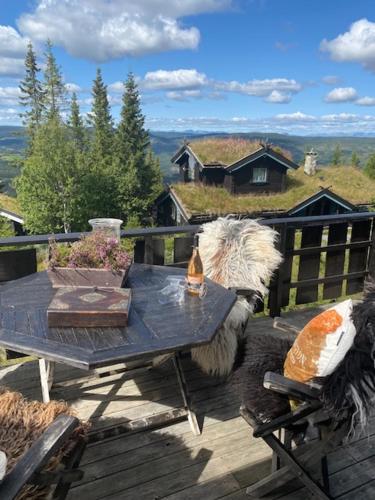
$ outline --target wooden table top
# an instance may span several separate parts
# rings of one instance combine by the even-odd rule
[[[234,293],[207,279],[208,293],[203,299],[186,295],[183,304],[171,303],[161,303],[160,290],[167,285],[166,277],[172,275],[184,277],[184,270],[171,267],[133,264],[126,284],[132,289],[132,299],[128,326],[124,328],[48,328],[46,310],[55,292],[45,271],[8,283],[0,288],[0,345],[13,350],[86,369],[133,360],[148,356],[183,350],[210,342],[230,311],[237,297]]]

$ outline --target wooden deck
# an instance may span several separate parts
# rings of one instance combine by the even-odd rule
[[[68,498],[72,500],[118,499],[139,500],[217,500],[240,500],[248,498],[245,494],[246,487],[267,474],[270,466],[270,451],[261,440],[254,439],[249,428],[238,414],[238,401],[221,380],[203,375],[187,358],[184,362],[186,375],[195,408],[203,425],[202,436],[193,436],[187,420],[159,429],[134,434],[122,434],[94,442],[88,446],[82,461],[85,476],[81,483],[72,488]],[[67,400],[76,408],[79,416],[92,421],[94,431],[98,431],[127,420],[161,412],[181,404],[175,376],[169,362],[160,368],[135,375],[131,378],[121,373],[105,373],[70,385],[67,380],[88,375],[87,373],[61,365],[57,367],[56,380],[62,384],[52,391],[53,398]],[[375,499],[375,424],[370,434],[340,449],[329,457],[332,493],[336,499]],[[19,390],[29,397],[41,399],[36,361],[0,370],[1,384]],[[295,481],[294,492],[280,492],[272,497],[293,500],[306,500],[310,495]],[[261,318],[250,321],[249,328],[259,331],[270,328],[272,320]],[[317,310],[294,314],[293,323],[304,324]]]

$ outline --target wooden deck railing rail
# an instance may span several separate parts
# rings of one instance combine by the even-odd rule
[[[259,304],[259,310],[265,308],[271,316],[279,315],[282,308],[293,302],[297,304],[305,304],[314,303],[322,299],[333,299],[362,291],[365,278],[370,274],[375,278],[375,212],[360,212],[356,213],[321,216],[267,219],[258,221],[262,224],[273,227],[280,235],[278,245],[285,259],[270,285],[270,292],[267,304]],[[121,237],[135,239],[134,250],[134,261],[152,264],[185,266],[191,254],[193,235],[201,229],[199,225],[131,229],[122,231]],[[36,254],[28,250],[21,259],[21,252],[9,249],[4,256],[4,263],[0,252],[0,281],[17,278],[17,270],[9,264],[9,253],[14,252],[14,262],[29,259],[30,263],[29,268],[23,261],[23,275],[35,267]],[[33,235],[0,239],[0,247],[18,247],[46,245],[52,235]],[[70,242],[78,240],[82,233],[54,234],[56,242]],[[14,269],[8,276],[5,269]]]

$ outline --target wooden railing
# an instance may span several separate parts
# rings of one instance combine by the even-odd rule
[[[280,235],[278,245],[285,259],[271,282],[269,296],[266,304],[260,304],[257,310],[264,310],[272,316],[279,315],[284,306],[315,303],[324,300],[330,300],[363,291],[364,279],[370,274],[375,278],[375,212],[359,212],[341,215],[269,219],[258,221],[262,224],[273,227]],[[134,239],[134,262],[185,267],[190,256],[194,233],[200,230],[200,226],[164,227],[144,229],[130,229],[122,232],[122,238]],[[46,245],[51,235],[36,235],[0,239],[0,247],[17,247]],[[9,250],[6,256],[0,252],[0,280],[5,281],[7,277],[6,269],[9,269]],[[57,242],[71,242],[79,239],[81,233],[70,233],[54,235]],[[31,266],[23,265],[21,276],[26,274],[34,267],[35,253],[28,252],[27,256]],[[22,252],[13,251],[15,260],[19,262]],[[18,277],[13,272],[7,279],[14,279]]]

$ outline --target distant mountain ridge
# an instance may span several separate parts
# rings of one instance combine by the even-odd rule
[[[151,144],[154,152],[159,157],[163,173],[167,182],[175,182],[178,178],[178,170],[170,164],[170,158],[184,140],[191,140],[200,137],[214,136],[227,137],[235,137],[267,141],[290,151],[296,163],[303,163],[304,153],[313,147],[318,154],[318,165],[329,165],[332,160],[334,150],[339,144],[342,152],[342,164],[351,164],[351,156],[354,150],[360,159],[360,165],[364,166],[369,155],[375,152],[375,137],[367,137],[357,136],[353,137],[343,136],[332,137],[326,136],[299,136],[275,133],[260,133],[254,132],[242,133],[209,132],[189,131],[184,132],[164,131],[150,131]],[[0,126],[0,177],[5,183],[7,191],[12,192],[9,186],[12,178],[18,174],[18,169],[10,165],[9,159],[14,155],[22,155],[26,145],[26,139],[23,127],[9,126]]]

